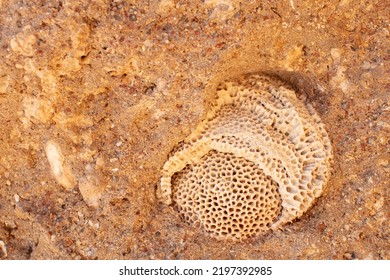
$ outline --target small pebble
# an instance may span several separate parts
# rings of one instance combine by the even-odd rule
[[[7,253],[7,249],[6,245],[4,241],[0,240],[0,247],[3,253],[3,256],[6,258],[8,254]]]
[[[357,259],[356,258],[356,254],[354,252],[348,253],[350,252],[346,253],[342,256],[346,259],[349,260]]]

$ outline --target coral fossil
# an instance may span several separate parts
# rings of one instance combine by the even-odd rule
[[[253,74],[232,82],[227,82],[218,88],[218,98],[204,120],[183,142],[179,143],[164,166],[158,193],[160,200],[169,205],[173,205],[189,224],[201,224],[209,234],[220,239],[242,240],[265,232],[270,229],[276,229],[302,215],[312,205],[315,198],[320,196],[329,176],[330,163],[332,156],[329,138],[319,117],[311,106],[300,100],[292,88],[280,80],[264,75]]]

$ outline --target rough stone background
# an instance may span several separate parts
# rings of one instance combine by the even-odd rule
[[[7,259],[353,259],[390,259],[389,229],[390,115],[390,4],[389,0],[328,0],[239,1],[225,0],[181,1],[177,0],[143,1],[109,0],[86,1],[0,0],[0,258]],[[211,239],[200,230],[183,223],[175,211],[157,201],[155,194],[162,166],[172,148],[187,135],[201,120],[213,99],[213,89],[224,79],[249,72],[274,70],[293,71],[308,77],[316,89],[309,98],[322,117],[330,135],[334,151],[333,173],[325,193],[308,213],[282,230],[242,243],[229,243]],[[64,168],[60,178],[51,171],[47,155],[50,145],[57,151],[57,163]]]

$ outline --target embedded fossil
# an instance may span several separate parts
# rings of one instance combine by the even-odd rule
[[[264,75],[252,74],[239,80],[225,83],[218,88],[216,102],[200,125],[182,142],[178,144],[165,164],[158,192],[159,199],[168,205],[172,204],[189,224],[200,223],[207,232],[216,238],[238,240],[242,240],[265,232],[271,229],[276,229],[302,215],[321,194],[330,174],[331,146],[328,136],[320,119],[310,104],[306,104],[298,98],[295,91],[288,85],[278,79]]]

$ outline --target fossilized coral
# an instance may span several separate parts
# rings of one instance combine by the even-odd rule
[[[242,240],[270,229],[276,229],[300,216],[312,205],[315,198],[319,197],[329,177],[330,162],[332,157],[329,138],[320,119],[310,104],[306,104],[298,98],[295,91],[278,79],[263,75],[249,75],[239,80],[226,83],[219,87],[216,102],[207,115],[205,119],[183,142],[179,143],[164,166],[158,193],[159,198],[166,204],[173,204],[188,223],[199,223],[212,235],[218,238]]]

